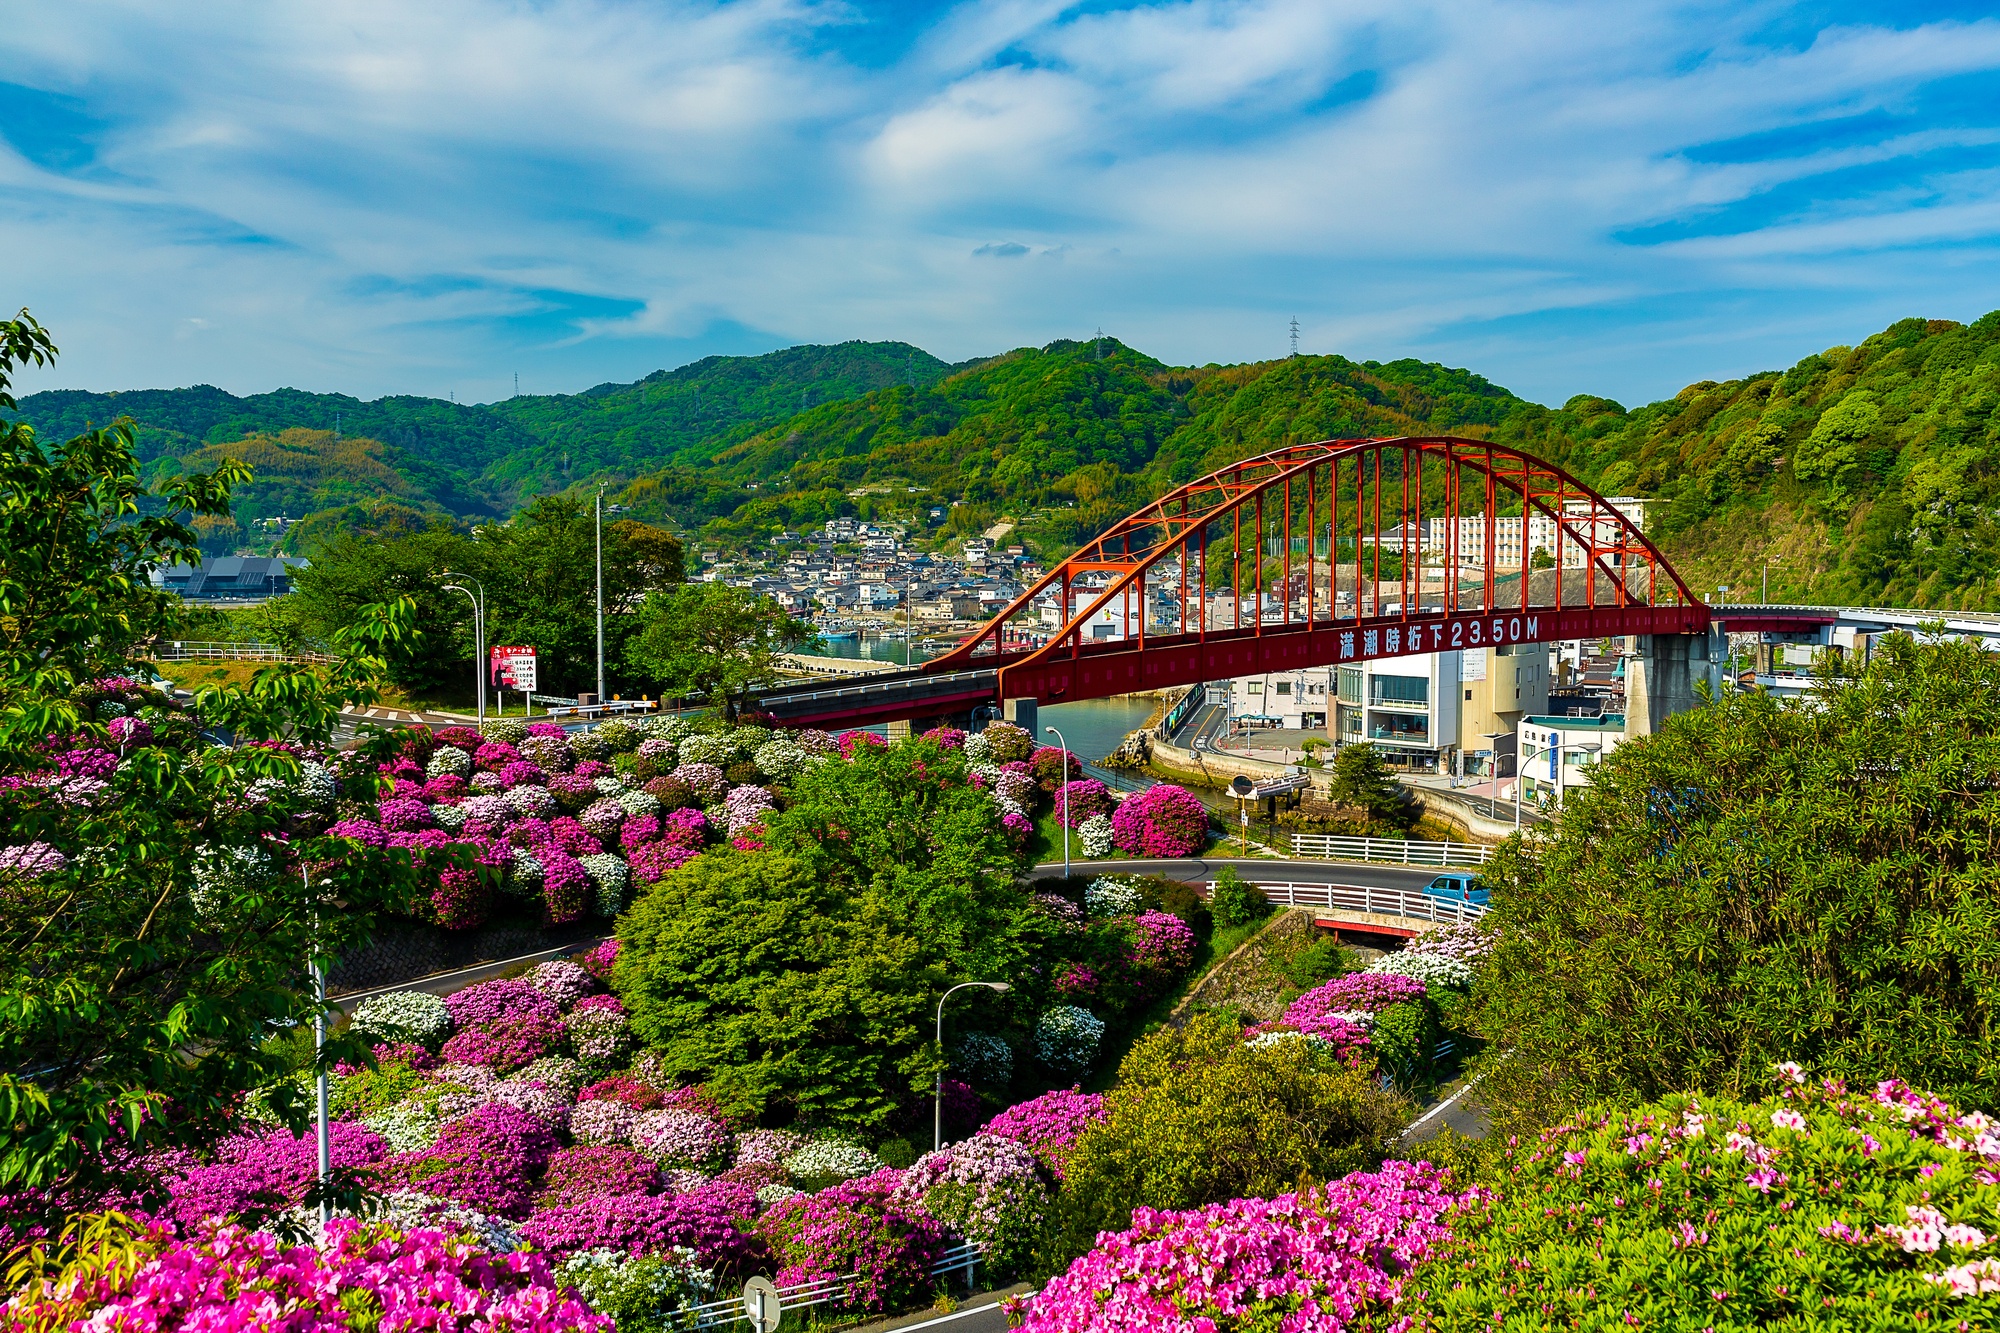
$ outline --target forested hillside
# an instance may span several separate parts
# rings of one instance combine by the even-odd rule
[[[1767,570],[1773,599],[1965,607],[2000,605],[2000,427],[2000,311],[1970,325],[1910,318],[1860,343],[1810,355],[1789,370],[1692,385],[1671,399],[1636,408],[1581,394],[1555,410],[1527,402],[1473,373],[1411,360],[1381,363],[1318,355],[1233,366],[1171,367],[1109,338],[1022,349],[953,367],[901,342],[797,347],[759,357],[721,357],[568,396],[515,398],[483,408],[407,397],[366,402],[288,390],[240,399],[213,388],[107,394],[53,391],[24,399],[21,415],[50,437],[131,415],[150,476],[233,453],[258,467],[258,481],[242,493],[245,516],[320,510],[308,534],[365,526],[381,503],[463,517],[512,512],[537,495],[575,484],[608,481],[642,519],[699,529],[709,541],[748,541],[854,510],[922,516],[951,502],[951,528],[971,531],[1004,516],[1026,521],[1025,535],[1052,551],[1071,547],[1174,483],[1289,442],[1344,436],[1447,432],[1513,443],[1565,466],[1602,492],[1660,499],[1648,523],[1694,587],[1753,596]]]
[[[615,475],[671,466],[702,468],[717,454],[774,422],[787,419],[817,404],[852,398],[893,385],[930,385],[952,368],[909,343],[853,341],[831,346],[804,345],[754,357],[709,357],[671,371],[660,370],[633,384],[603,383],[576,395],[520,396],[494,403],[493,410],[535,435],[542,443],[499,464],[494,479],[519,491],[561,486],[564,454],[576,478],[607,472]]]

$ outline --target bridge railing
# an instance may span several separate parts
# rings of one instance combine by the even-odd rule
[[[250,641],[173,641],[160,643],[139,653],[157,662],[199,660],[237,660],[267,662],[299,662],[321,664],[332,664],[342,660],[336,657],[300,649],[290,649],[274,644]]]
[[[1487,907],[1454,899],[1444,899],[1413,890],[1332,884],[1309,884],[1258,881],[1272,902],[1282,905],[1379,914],[1447,924],[1466,924],[1485,916]],[[1216,882],[1209,880],[1204,889],[1212,897]]]
[[[1381,838],[1349,837],[1294,832],[1291,838],[1291,850],[1294,855],[1329,859],[1446,867],[1454,866],[1475,867],[1490,861],[1496,849],[1485,845]]]

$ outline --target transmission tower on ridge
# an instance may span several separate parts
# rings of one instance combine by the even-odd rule
[[[1295,357],[1299,355],[1299,345],[1300,328],[1298,319],[1294,316],[1290,322],[1289,333],[1291,345],[1291,356]]]

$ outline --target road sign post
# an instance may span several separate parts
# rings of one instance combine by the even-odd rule
[[[746,1280],[743,1290],[744,1316],[756,1333],[774,1333],[781,1325],[782,1307],[778,1291],[769,1279],[758,1276]]]
[[[1240,848],[1243,855],[1247,856],[1247,841],[1249,818],[1245,801],[1255,792],[1256,786],[1249,777],[1239,774],[1231,780],[1230,789],[1239,801]]]

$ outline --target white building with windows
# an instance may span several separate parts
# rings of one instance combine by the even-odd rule
[[[1523,718],[1519,728],[1521,798],[1525,801],[1556,804],[1567,789],[1591,783],[1590,770],[1625,739],[1625,718],[1615,713],[1596,717],[1560,717],[1534,714]]]

